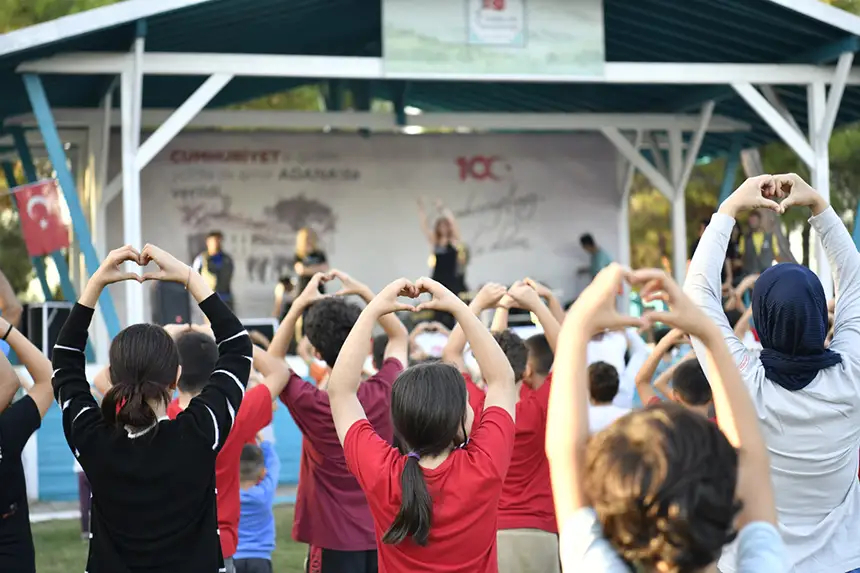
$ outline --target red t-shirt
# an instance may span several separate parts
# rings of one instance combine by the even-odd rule
[[[462,374],[465,380],[469,403],[474,412],[474,418],[476,422],[480,417],[486,395],[485,391],[478,387],[474,382],[469,373],[463,372]]]
[[[536,391],[523,384],[516,408],[516,430],[511,464],[506,476],[499,504],[498,529],[536,529],[557,534],[557,525],[552,494],[548,462],[545,452],[546,422],[551,382],[551,376]]]
[[[272,397],[267,386],[258,385],[246,392],[236,416],[235,421],[229,435],[216,460],[216,475],[218,522],[222,552],[225,558],[231,557],[235,554],[238,542],[238,526],[240,515],[240,501],[239,470],[240,458],[244,445],[252,441],[258,432],[270,424],[272,420]],[[168,405],[167,416],[174,420],[182,411],[176,398]]]
[[[280,397],[303,435],[303,441],[292,535],[295,540],[321,548],[343,551],[363,551],[376,549],[373,523],[366,498],[354,476],[348,470],[343,450],[336,432],[327,393],[293,374]],[[394,381],[404,368],[396,358],[388,358],[378,373],[361,383],[358,390],[358,397],[372,426],[389,445],[394,437],[390,413],[391,389]]]
[[[409,538],[396,545],[382,544],[381,539],[399,511],[402,497],[401,475],[407,459],[378,435],[367,420],[358,421],[348,430],[344,445],[347,464],[360,483],[369,503],[378,542],[379,573],[498,573],[498,561],[496,540],[498,505],[504,479],[509,467],[513,448],[515,427],[510,415],[499,407],[490,407],[484,411],[465,448],[454,450],[442,464],[434,469],[422,469],[433,504],[432,523],[427,546],[419,546]]]

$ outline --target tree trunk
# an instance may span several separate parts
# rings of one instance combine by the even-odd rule
[[[763,220],[765,228],[771,231],[774,235],[778,245],[780,256],[779,258],[780,262],[792,262],[797,263],[796,259],[790,249],[790,244],[780,220],[776,213],[769,210],[762,209],[759,211],[763,216]]]
[[[811,227],[809,223],[805,222],[803,227],[802,234],[802,265],[809,267],[810,265],[810,243]]]

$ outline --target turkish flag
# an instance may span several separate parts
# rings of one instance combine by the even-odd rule
[[[45,180],[17,187],[12,190],[17,203],[23,236],[30,256],[41,256],[69,247],[69,232],[62,219],[58,189],[56,180]]]

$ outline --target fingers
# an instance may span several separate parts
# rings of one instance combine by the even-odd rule
[[[163,280],[165,276],[165,272],[160,270],[158,271],[144,273],[140,278],[140,282],[150,281],[151,280]]]
[[[441,284],[434,280],[430,278],[426,277],[421,277],[415,282],[415,286],[417,287],[419,291],[434,294],[441,292],[441,290],[446,289]]]
[[[109,256],[110,261],[115,265],[117,265],[127,261],[139,262],[140,257],[140,253],[130,245],[126,245],[111,252]]]
[[[120,280],[123,281],[132,280],[140,283],[144,282],[144,278],[136,273],[132,272],[127,273],[122,273]]]

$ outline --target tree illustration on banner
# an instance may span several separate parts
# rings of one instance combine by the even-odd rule
[[[22,234],[30,256],[42,256],[69,247],[69,232],[62,219],[58,188],[56,180],[45,180],[31,184],[20,186],[13,190],[18,207]]]

